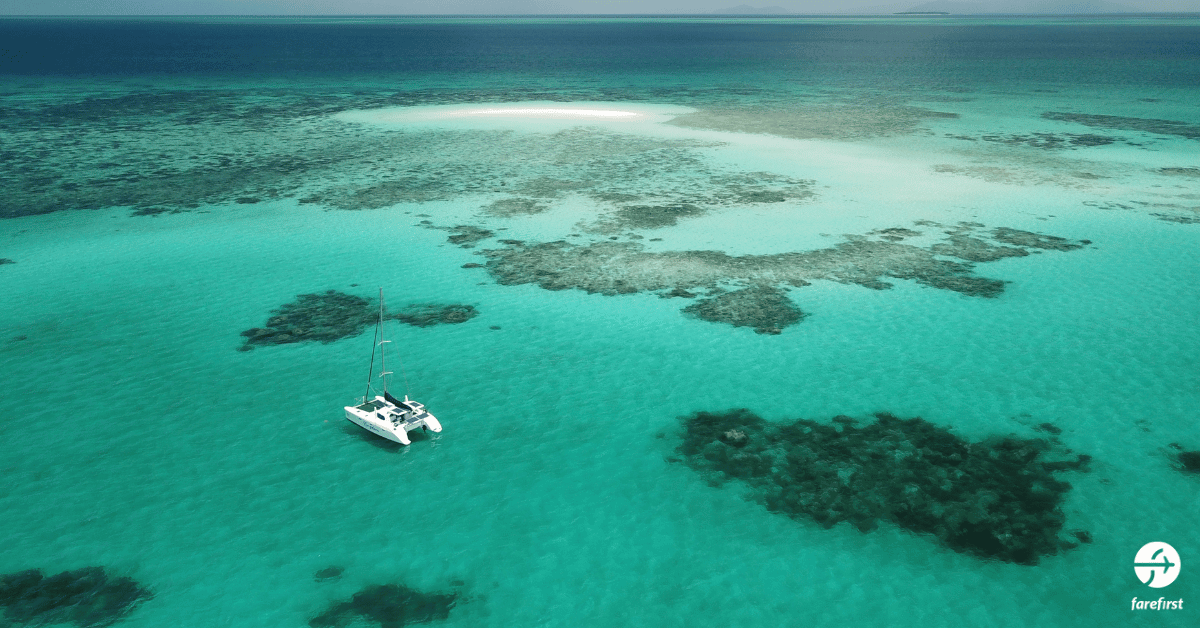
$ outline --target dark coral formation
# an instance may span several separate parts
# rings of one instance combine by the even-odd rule
[[[903,228],[884,229],[865,236],[852,236],[829,248],[799,252],[735,256],[717,251],[648,251],[638,242],[601,241],[582,246],[563,241],[514,245],[482,252],[489,260],[486,267],[497,282],[504,285],[535,284],[547,290],[580,289],[590,293],[614,295],[651,291],[666,297],[692,297],[694,289],[724,290],[730,283],[739,288],[718,299],[688,307],[690,312],[708,320],[741,321],[766,333],[801,320],[798,312],[779,288],[805,286],[818,279],[882,289],[893,287],[885,278],[911,280],[927,286],[977,297],[998,297],[1004,290],[1004,281],[974,275],[974,263],[1024,255],[1044,249],[1065,251],[1079,248],[1087,243],[1002,227],[987,232],[979,223],[961,223],[952,227],[925,222],[944,231],[947,240],[925,247],[902,243],[904,239],[921,233]],[[759,325],[760,314],[732,314],[747,307],[770,313]]]
[[[16,263],[14,260],[6,258],[0,258],[0,265],[10,264],[14,264]]]
[[[680,218],[702,215],[707,211],[699,206],[688,203],[679,203],[677,204],[655,205],[626,205],[617,211],[615,217],[617,222],[625,227],[637,229],[651,229],[675,225]]]
[[[1190,167],[1165,167],[1157,169],[1159,173],[1170,176],[1176,176],[1200,178],[1200,168]]]
[[[1163,221],[1184,224],[1200,224],[1200,206],[1191,204],[1196,199],[1194,194],[1180,194],[1175,197],[1188,203],[1175,203],[1158,201],[1128,200],[1124,202],[1110,201],[1084,201],[1085,205],[1104,210],[1134,210],[1141,209],[1150,210],[1149,215]]]
[[[487,205],[483,209],[486,214],[494,216],[505,217],[543,213],[549,209],[548,204],[532,198],[517,196],[497,200]]]
[[[1076,544],[1059,536],[1067,519],[1060,507],[1071,485],[1054,477],[1056,472],[1085,468],[1090,457],[1078,456],[1073,460],[1048,460],[1054,445],[1046,440],[999,437],[971,443],[921,418],[903,419],[882,412],[874,422],[864,425],[848,417],[837,417],[829,424],[802,419],[786,424],[769,423],[744,408],[721,413],[699,412],[682,418],[686,430],[678,450],[686,464],[718,482],[736,478],[750,486],[752,497],[772,511],[797,519],[813,520],[827,527],[846,521],[866,533],[884,521],[915,532],[930,534],[955,551],[1008,562],[1030,564]]]
[[[257,345],[274,345],[310,341],[331,342],[361,333],[364,329],[378,320],[378,313],[371,300],[329,289],[326,293],[297,295],[296,301],[284,305],[275,310],[263,328],[252,328],[240,333],[247,339],[241,350],[248,350]]]
[[[1034,426],[1034,429],[1038,431],[1048,433],[1054,435],[1059,435],[1062,433],[1062,429],[1048,422],[1044,422]]]
[[[798,322],[806,315],[787,297],[785,292],[777,288],[769,286],[756,286],[699,300],[683,309],[685,313],[707,321],[728,323],[736,327],[743,326],[753,327],[757,334],[780,334],[783,328]]]
[[[377,623],[383,628],[400,628],[406,625],[447,619],[458,598],[458,593],[428,593],[415,590],[400,584],[371,585],[354,594],[350,600],[332,604],[322,613],[308,621],[311,628],[345,628],[360,619]]]
[[[992,237],[996,240],[1017,246],[1037,249],[1063,251],[1067,251],[1079,249],[1091,242],[1086,240],[1074,242],[1064,238],[1008,228],[1001,227],[993,230]]]
[[[1177,457],[1184,471],[1191,473],[1200,473],[1200,451],[1184,451],[1179,453]]]
[[[1178,464],[1180,470],[1186,473],[1200,474],[1200,451],[1189,451],[1177,443],[1172,443],[1168,446],[1175,452],[1173,456]]]
[[[322,568],[314,573],[314,580],[318,582],[322,582],[334,580],[340,578],[345,570],[343,567],[337,566],[328,566],[330,567]]]
[[[680,176],[665,189],[643,191],[641,195],[614,191],[621,189],[610,184],[588,192],[592,198],[615,207],[613,212],[590,227],[592,231],[603,233],[620,232],[631,229],[653,229],[673,226],[682,219],[704,215],[720,208],[744,205],[758,205],[805,201],[814,197],[814,181],[793,178],[767,172],[750,172],[735,174],[712,174],[705,180],[694,177]]]
[[[961,233],[949,233],[947,242],[933,245],[929,249],[934,253],[959,258],[974,262],[987,262],[994,261],[1008,257],[1019,257],[1026,256],[1030,253],[1024,249],[1007,246],[1001,246]]]
[[[250,328],[240,334],[247,338],[240,350],[247,351],[258,345],[273,345],[312,341],[327,343],[358,334],[379,320],[378,301],[331,290],[324,293],[304,294],[298,295],[295,301],[274,309],[264,328]],[[410,304],[387,317],[418,327],[426,327],[434,325],[464,323],[479,314],[473,305],[453,304],[426,304]]]
[[[1160,213],[1152,213],[1151,215],[1162,221],[1179,223],[1180,224],[1200,224],[1200,215],[1187,215]]]
[[[459,225],[448,229],[451,234],[447,239],[450,243],[458,245],[463,248],[472,248],[479,242],[491,238],[495,235],[493,231],[479,227],[468,225]]]
[[[1001,135],[986,135],[979,138],[985,141],[1016,146],[1025,146],[1049,150],[1110,145],[1122,138],[1092,134],[1077,134],[1033,133],[1024,135],[1019,134]]]
[[[876,235],[885,241],[898,242],[908,238],[922,235],[921,232],[905,228],[894,227],[876,230],[869,232],[869,235]]]
[[[451,304],[413,304],[401,310],[391,317],[407,324],[419,327],[427,327],[440,324],[457,324],[465,322],[478,315],[477,309],[473,305]]]
[[[152,593],[130,578],[113,576],[102,567],[93,566],[64,572],[47,577],[38,569],[0,575],[0,605],[5,607],[4,618],[10,622],[32,626],[53,625],[72,623],[85,628],[108,626],[124,618],[141,602],[152,597]]]
[[[1079,123],[1090,127],[1137,131],[1161,135],[1173,135],[1195,140],[1200,140],[1200,125],[1185,122],[1168,120],[1105,115],[1062,112],[1046,112],[1041,115],[1046,119]]]

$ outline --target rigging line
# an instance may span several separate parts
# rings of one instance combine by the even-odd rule
[[[397,360],[399,360],[404,381],[405,386],[406,400],[410,393],[409,384],[407,378],[406,370],[403,363],[402,357],[397,356]]]
[[[405,386],[405,396],[407,401],[410,394],[410,390],[405,367],[403,361],[401,354],[397,354],[397,360],[399,361]],[[381,290],[380,294],[381,304],[383,299]],[[382,314],[382,309],[381,312],[381,326],[383,321]]]

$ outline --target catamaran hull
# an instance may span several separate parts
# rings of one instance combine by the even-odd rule
[[[405,445],[411,444],[406,432],[418,429],[432,431],[436,433],[443,431],[440,422],[419,403],[410,401],[406,398],[399,406],[382,397],[377,397],[372,401],[356,406],[345,406],[346,419],[378,436]]]
[[[361,413],[357,412],[352,409],[347,409],[345,415],[349,421],[379,436],[394,442],[404,445],[409,445],[411,441],[407,436],[406,431],[402,428],[395,428],[389,423],[373,419],[370,415],[365,416]]]

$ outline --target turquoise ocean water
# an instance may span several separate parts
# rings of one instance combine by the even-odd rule
[[[684,20],[680,19],[6,20],[0,159],[0,282],[0,573],[102,566],[153,591],[118,626],[298,626],[371,584],[460,594],[444,626],[1195,626],[1200,476],[1184,472],[1179,452],[1200,449],[1200,290],[1200,21],[1176,18],[1080,20]],[[677,457],[683,415],[745,407],[770,421],[917,415],[971,442],[1004,435],[1048,439],[1043,422],[1062,430],[1057,445],[1092,457],[1088,471],[1063,472],[1065,530],[1088,530],[1092,541],[1024,565],[979,557],[885,522],[871,532],[772,513],[748,497],[739,481],[715,486]],[[339,340],[240,348],[242,335],[299,295],[335,290],[372,299],[381,286],[392,308],[424,303],[473,305],[480,315],[462,324],[388,326],[412,393],[440,418],[445,431],[401,449],[373,439],[341,417],[362,390],[371,330]],[[807,316],[770,334],[686,314],[682,308],[698,299],[762,284],[781,291]],[[968,265],[971,275],[1006,282],[992,298],[936,287],[940,274],[898,277],[892,261],[844,245],[881,241],[882,229],[911,229],[902,244]],[[957,235],[982,238],[1000,227],[1083,244],[981,262],[936,248]],[[689,298],[663,298],[716,251],[747,260],[831,249],[822,275],[808,262],[705,275]],[[1163,590],[1143,586],[1130,563],[1149,541],[1172,543],[1184,562],[1178,581]],[[1184,611],[1130,611],[1131,598],[1186,599]],[[890,288],[843,279],[869,266]],[[451,239],[463,225],[485,230],[474,243]],[[783,272],[810,273],[800,288],[781,279]],[[330,565],[345,569],[336,579],[313,578]],[[544,243],[571,253],[564,267]]]

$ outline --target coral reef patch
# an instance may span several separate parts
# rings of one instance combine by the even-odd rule
[[[703,208],[806,197],[811,183],[763,173],[740,173],[711,161],[704,150],[722,144],[708,140],[654,138],[578,126],[551,133],[517,133],[501,130],[375,128],[364,134],[362,126],[330,115],[344,110],[400,105],[511,102],[524,98],[555,100],[610,98],[620,94],[479,89],[302,94],[260,87],[250,90],[160,91],[101,97],[30,93],[17,100],[0,98],[0,108],[11,123],[0,163],[0,219],[65,210],[128,207],[135,216],[154,216],[194,210],[205,205],[227,205],[231,208],[282,199],[346,210],[370,210],[405,203],[427,203],[488,194],[480,212],[495,218],[546,212],[554,200],[580,194],[601,205],[603,213],[631,205],[673,205],[688,203]],[[136,141],[114,140],[115,132],[135,134]]]
[[[14,260],[6,258],[0,258],[0,265],[13,264],[17,263]]]
[[[718,484],[738,479],[750,488],[750,497],[772,511],[799,520],[812,520],[828,528],[844,521],[867,533],[884,521],[914,532],[931,535],[956,552],[1030,566],[1044,557],[1078,545],[1061,534],[1067,519],[1061,507],[1071,485],[1054,475],[1067,470],[1086,470],[1090,456],[1053,457],[1069,453],[1052,440],[997,437],[972,443],[922,418],[902,419],[886,413],[875,414],[874,421],[866,424],[842,415],[827,423],[801,419],[791,423],[770,423],[746,409],[736,409],[725,412],[698,412],[682,418],[685,431],[677,449],[682,462]]]
[[[1168,446],[1176,452],[1173,455],[1180,471],[1191,474],[1200,474],[1200,451],[1185,450],[1182,446],[1176,443],[1172,443]]]
[[[494,237],[494,232],[484,228],[468,225],[460,225],[447,229],[452,234],[446,239],[449,243],[458,245],[463,248],[472,248],[479,242]]]
[[[502,285],[535,284],[547,290],[577,289],[611,296],[648,291],[667,297],[692,297],[699,287],[728,294],[688,306],[688,312],[700,318],[753,327],[761,333],[773,333],[804,318],[780,288],[805,286],[818,279],[882,290],[893,286],[885,278],[900,279],[976,297],[995,298],[1004,291],[1004,281],[974,275],[974,263],[1026,255],[1043,250],[1073,251],[1088,243],[1002,227],[988,231],[980,223],[960,223],[951,227],[923,220],[920,225],[943,230],[946,240],[924,247],[902,242],[921,232],[903,228],[879,230],[864,236],[851,236],[829,248],[798,252],[736,256],[717,251],[648,251],[638,242],[599,241],[584,245],[560,241],[519,244],[480,252],[489,260],[485,266],[494,279]]]
[[[326,610],[309,621],[310,628],[344,628],[360,620],[378,623],[381,628],[400,628],[407,625],[447,619],[458,598],[458,593],[427,593],[412,589],[400,584],[370,585],[353,595],[350,600],[333,603]]]
[[[543,202],[533,198],[516,196],[497,200],[483,207],[484,213],[492,216],[503,217],[509,217],[523,215],[531,215],[546,212],[550,207]]]
[[[667,123],[683,127],[743,133],[767,134],[796,139],[824,139],[849,140],[900,135],[914,132],[927,119],[958,119],[958,114],[927,109],[889,100],[877,101],[850,100],[813,103],[797,106],[791,103],[773,103],[773,107],[728,109],[712,108],[678,116]]]
[[[36,569],[0,575],[0,606],[4,607],[3,618],[9,622],[31,626],[54,625],[71,623],[84,628],[97,628],[111,625],[124,618],[140,603],[151,598],[153,594],[129,577],[112,575],[104,567],[92,566],[45,576],[42,571]]]
[[[1200,473],[1200,451],[1182,451],[1177,457],[1183,470],[1190,473]]]
[[[1008,228],[1001,227],[992,230],[992,236],[995,240],[1017,246],[1045,250],[1067,251],[1079,249],[1092,242],[1085,240],[1074,242],[1064,238]]]
[[[420,327],[427,327],[440,324],[457,324],[465,322],[478,315],[477,309],[473,305],[450,304],[415,304],[407,306],[390,317],[410,325]]]
[[[1067,112],[1051,112],[1042,113],[1043,118],[1052,120],[1073,122],[1097,128],[1103,128],[1136,131],[1160,135],[1173,135],[1195,140],[1200,140],[1200,125],[1178,121],[1106,115],[1073,113]]]
[[[1194,204],[1200,195],[1185,193],[1171,196],[1164,195],[1184,202],[1165,202],[1157,199],[1153,201],[1144,200],[1106,201],[1084,201],[1084,205],[1104,210],[1147,210],[1151,216],[1163,221],[1184,224],[1200,224],[1200,205]]]
[[[378,320],[378,301],[332,290],[323,293],[301,294],[293,301],[274,310],[265,327],[247,329],[240,334],[247,339],[239,350],[247,351],[259,346],[315,341],[329,343],[343,338],[357,335]],[[455,324],[465,322],[478,315],[478,311],[473,305],[417,303],[406,306],[387,317],[413,326],[427,327],[439,324]]]
[[[322,582],[334,580],[340,578],[345,570],[343,567],[337,566],[328,566],[330,567],[322,568],[314,573],[314,580],[318,582]]]
[[[984,141],[1004,144],[1012,146],[1024,146],[1047,150],[1056,150],[1109,145],[1122,139],[1118,137],[1093,134],[1049,133],[1033,133],[1029,134],[985,135],[978,138]]]
[[[682,312],[707,321],[727,323],[736,327],[744,326],[753,327],[757,334],[779,334],[784,327],[797,323],[804,317],[804,313],[789,299],[784,291],[771,286],[756,286],[726,293],[713,297],[701,299],[684,308]]]
[[[357,335],[370,325],[375,323],[378,315],[372,300],[328,289],[325,293],[304,294],[298,295],[295,301],[279,307],[267,321],[265,327],[248,329],[240,334],[247,339],[240,350],[249,350],[254,346],[273,345],[312,341],[329,343],[345,337]]]
[[[1200,168],[1190,167],[1165,167],[1157,169],[1159,173],[1170,176],[1178,176],[1185,177],[1200,178]]]

